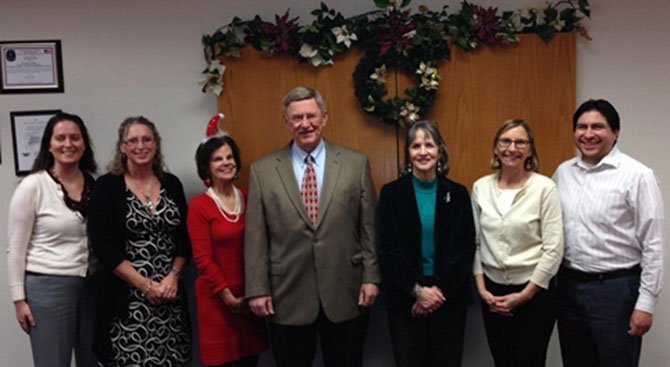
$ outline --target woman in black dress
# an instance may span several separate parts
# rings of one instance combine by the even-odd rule
[[[191,338],[184,292],[181,288],[180,275],[190,254],[190,243],[186,227],[186,202],[181,184],[177,177],[164,171],[160,137],[153,123],[142,116],[127,118],[119,127],[115,158],[109,166],[109,173],[99,178],[92,193],[88,230],[93,248],[106,270],[105,285],[102,290],[95,347],[99,359],[107,366],[179,366],[189,361],[191,356]]]

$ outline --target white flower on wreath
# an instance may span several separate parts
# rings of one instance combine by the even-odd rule
[[[420,87],[429,90],[437,90],[439,86],[439,81],[440,77],[436,68],[432,67],[430,63],[421,62],[418,69],[416,70],[416,74],[421,75],[421,82]]]
[[[222,79],[226,68],[218,59],[214,59],[216,60],[211,61],[208,67],[205,75],[199,82],[199,84],[204,86],[205,93],[211,91],[218,96],[221,94],[223,87],[223,83]]]
[[[406,122],[408,124],[412,124],[419,119],[419,108],[410,102],[408,100],[404,105],[400,107],[399,115],[402,121]]]
[[[386,66],[384,63],[383,65],[377,68],[375,68],[375,72],[374,73],[370,75],[370,79],[375,80],[379,85],[384,84],[388,81],[386,81],[387,73]]]
[[[330,30],[336,37],[336,41],[339,45],[339,43],[344,43],[347,48],[351,48],[352,41],[357,41],[358,39],[356,34],[352,33],[348,30],[346,25],[342,25],[341,27],[335,27]]]

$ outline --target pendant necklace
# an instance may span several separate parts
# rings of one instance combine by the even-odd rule
[[[238,222],[241,216],[242,210],[242,201],[240,191],[233,185],[234,197],[234,208],[230,209],[223,201],[215,190],[211,186],[207,189],[206,193],[215,203],[221,214],[228,222],[233,223]]]
[[[144,202],[140,199],[141,206],[147,210],[148,211],[152,213],[154,212],[154,204],[151,198],[150,194],[151,194],[152,185],[150,182],[149,189],[149,194],[146,194],[140,185],[138,181],[133,178],[129,179],[135,186],[137,190],[144,198],[145,202]]]

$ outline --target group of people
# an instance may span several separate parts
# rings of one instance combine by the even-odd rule
[[[662,281],[662,198],[653,171],[618,150],[619,115],[606,100],[588,100],[573,115],[574,142],[581,155],[561,164],[552,179],[538,173],[539,159],[531,126],[521,118],[505,121],[493,137],[491,167],[495,172],[476,181],[471,191],[448,178],[450,154],[436,124],[421,120],[408,128],[404,153],[405,169],[401,177],[383,186],[378,201],[367,156],[328,141],[322,136],[329,117],[324,97],[313,88],[299,87],[289,92],[282,102],[285,124],[293,138],[286,146],[251,165],[248,191],[235,186],[241,167],[240,149],[230,135],[213,135],[197,147],[196,169],[207,190],[187,203],[180,181],[166,170],[161,151],[161,138],[154,124],[144,117],[131,117],[122,122],[109,172],[94,180],[97,167],[86,127],[78,116],[60,112],[47,123],[32,173],[19,184],[10,204],[8,262],[10,287],[20,327],[30,336],[35,366],[69,366],[73,349],[79,366],[179,366],[191,359],[190,321],[181,274],[191,256],[198,270],[195,288],[201,361],[206,366],[255,366],[269,340],[277,367],[312,367],[319,341],[326,367],[361,367],[370,308],[380,296],[385,305],[396,366],[461,366],[467,309],[478,293],[488,342],[496,366],[544,366],[548,342],[557,319],[562,357],[565,366],[637,366],[643,336],[650,328]]]

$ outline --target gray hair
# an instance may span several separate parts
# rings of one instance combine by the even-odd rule
[[[285,117],[289,105],[293,102],[312,99],[314,98],[322,113],[327,113],[327,106],[326,102],[324,98],[319,91],[309,87],[299,86],[290,91],[282,100],[282,106]]]

